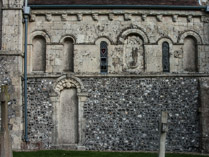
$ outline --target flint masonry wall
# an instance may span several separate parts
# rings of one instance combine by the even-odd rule
[[[85,133],[85,139],[83,143],[87,150],[137,150],[158,151],[159,134],[158,125],[161,111],[167,110],[169,114],[169,131],[167,141],[167,151],[183,151],[188,152],[193,151],[199,151],[201,146],[200,141],[201,134],[200,129],[200,122],[198,110],[200,106],[198,99],[198,79],[194,78],[184,78],[180,77],[176,78],[121,78],[83,78],[81,79],[84,84],[86,92],[89,92],[89,97],[84,105],[84,118],[86,122],[84,131]],[[52,118],[55,107],[49,99],[52,92],[54,80],[52,79],[47,79],[35,78],[28,81],[28,96],[29,100],[28,113],[29,134],[30,144],[29,149],[52,149],[54,144],[52,139],[55,125]]]
[[[86,138],[85,145],[87,149],[94,150],[138,150],[157,151],[159,146],[159,135],[158,124],[161,111],[168,111],[169,115],[169,131],[167,139],[167,150],[172,151],[198,151],[200,142],[200,134],[198,110],[199,105],[198,100],[198,80],[194,78],[100,78],[82,79],[89,94],[89,97],[84,106],[84,116],[86,119]]]

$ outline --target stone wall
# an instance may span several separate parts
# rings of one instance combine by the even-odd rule
[[[89,93],[89,97],[84,105],[85,133],[85,140],[81,145],[85,146],[87,150],[135,150],[158,151],[159,134],[158,125],[161,111],[168,111],[169,115],[169,131],[167,139],[167,151],[173,151],[196,152],[201,149],[200,136],[201,136],[200,127],[199,115],[198,111],[199,107],[198,79],[194,78],[144,78],[92,78],[81,78],[85,88],[85,91]],[[56,124],[53,124],[53,112],[55,107],[50,100],[50,93],[53,93],[53,79],[34,78],[28,80],[28,114],[29,136],[30,143],[27,148],[34,149],[52,149],[54,144],[52,139],[55,135],[53,131]]]
[[[180,73],[189,71],[184,69],[184,65],[183,64],[185,59],[183,50],[184,44],[184,39],[189,36],[194,38],[197,44],[196,51],[197,61],[194,61],[197,71],[202,72],[208,72],[209,64],[207,53],[209,48],[208,25],[208,16],[202,12],[198,11],[193,12],[181,11],[170,11],[154,10],[150,11],[144,10],[98,10],[45,10],[33,10],[29,27],[29,54],[28,58],[29,62],[28,66],[29,72],[32,72],[32,64],[33,60],[32,56],[33,50],[33,45],[32,40],[37,36],[41,36],[45,38],[46,42],[46,72],[52,73],[63,72],[63,55],[65,50],[64,45],[65,38],[71,38],[74,42],[74,72],[82,74],[96,74],[100,73],[100,44],[102,40],[108,43],[108,73],[114,74],[139,73],[157,73],[162,72],[162,42],[168,42],[170,50],[170,72]],[[133,70],[128,69],[127,64],[126,56],[131,49],[128,49],[131,45],[129,41],[134,39],[139,47],[135,47],[140,55],[136,61],[141,62],[143,61],[143,65],[138,65],[131,67]]]

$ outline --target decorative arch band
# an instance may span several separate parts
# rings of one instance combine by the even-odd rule
[[[56,83],[54,88],[57,93],[59,93],[63,90],[65,89],[76,88],[78,93],[81,93],[84,88],[82,83],[81,82],[81,81],[76,78],[68,78],[65,76],[60,78],[59,78],[57,82],[58,83]]]

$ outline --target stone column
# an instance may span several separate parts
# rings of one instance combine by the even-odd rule
[[[7,92],[8,92],[8,86],[2,86],[1,89],[0,99],[1,103],[1,116],[2,120],[1,123],[0,140],[0,157],[11,157],[13,156],[12,151],[10,136],[8,126],[8,106],[9,96]]]
[[[78,117],[79,115],[78,119],[79,131],[79,142],[77,147],[79,147],[76,149],[81,150],[85,150],[85,146],[83,146],[83,145],[85,138],[84,130],[85,122],[83,115],[83,111],[84,103],[87,99],[88,95],[87,93],[78,93],[78,103],[79,107],[78,109],[79,113]]]

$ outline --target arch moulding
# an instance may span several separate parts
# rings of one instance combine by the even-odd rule
[[[197,42],[197,44],[203,44],[202,38],[201,37],[197,32],[190,30],[191,31],[187,31],[180,34],[178,39],[178,43],[183,44],[184,44],[184,40],[187,36],[191,36],[195,38]]]
[[[149,43],[149,39],[146,33],[140,29],[134,28],[130,29],[128,29],[121,33],[121,34],[118,39],[118,43],[120,43],[124,44],[126,37],[131,34],[135,34],[141,36],[145,44]]]
[[[28,44],[32,44],[32,42],[34,38],[34,37],[39,36],[41,36],[45,38],[46,42],[46,43],[50,43],[51,41],[51,39],[49,35],[47,35],[49,34],[44,31],[35,31],[31,33],[29,38],[28,39]]]
[[[58,41],[63,44],[66,39],[69,38],[73,40],[73,44],[76,44],[76,40],[75,36],[71,35],[66,35],[62,36],[60,40]]]

